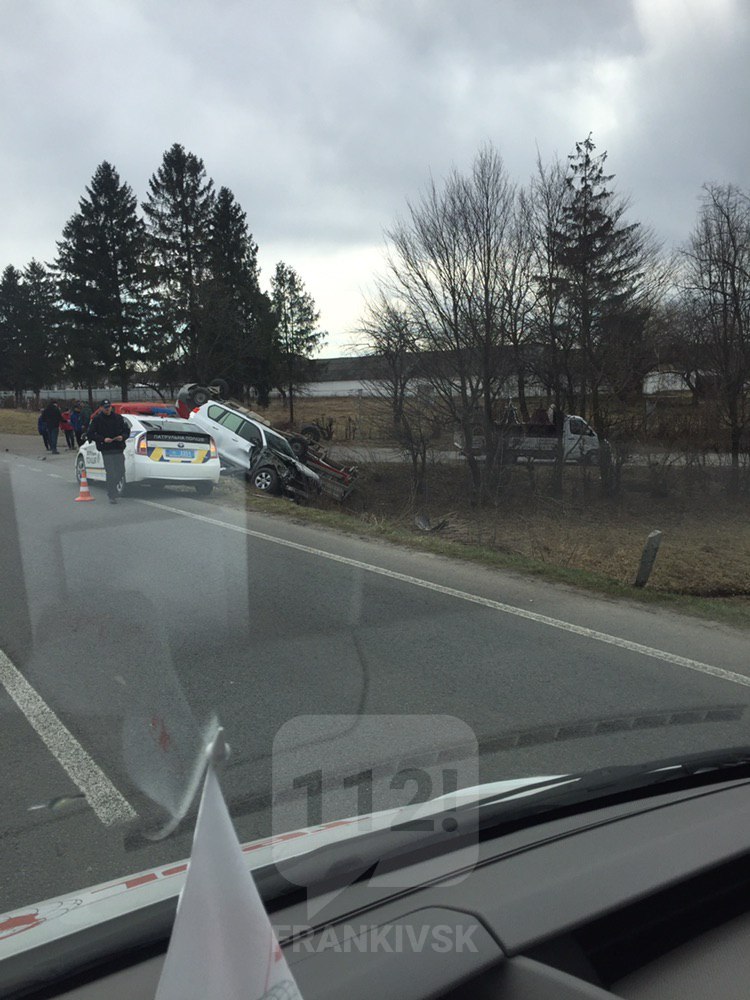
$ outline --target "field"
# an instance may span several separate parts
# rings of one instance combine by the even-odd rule
[[[654,497],[648,470],[634,470],[617,499],[602,500],[594,472],[571,466],[566,473],[566,494],[563,500],[550,499],[543,480],[550,470],[536,470],[533,488],[529,471],[521,465],[510,472],[509,481],[491,504],[473,508],[466,496],[466,471],[460,466],[434,465],[428,473],[427,498],[418,508],[427,514],[431,526],[446,520],[447,524],[434,536],[543,565],[598,574],[626,586],[633,581],[647,534],[656,529],[662,531],[662,544],[648,587],[659,591],[710,597],[750,598],[750,522],[747,497],[731,499],[724,495],[720,474],[692,490],[685,489],[684,478],[676,477],[673,492]],[[360,491],[350,499],[351,515],[416,531],[415,507],[409,498],[409,479],[402,465],[384,465],[365,468]]]
[[[11,434],[37,434],[37,423],[38,415],[35,411],[17,410],[4,408],[0,408],[0,433]]]

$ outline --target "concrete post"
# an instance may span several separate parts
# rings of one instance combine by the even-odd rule
[[[644,587],[648,580],[654,565],[661,541],[662,531],[656,530],[649,534],[646,540],[637,574],[634,583],[635,587]]]

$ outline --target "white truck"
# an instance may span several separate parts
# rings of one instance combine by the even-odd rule
[[[524,424],[516,423],[497,425],[499,457],[503,462],[514,462],[518,459],[555,460],[558,443],[557,430],[552,422],[543,424],[535,423]],[[582,417],[574,415],[565,415],[563,419],[562,440],[564,461],[593,465],[598,464],[601,452],[606,445]],[[482,425],[475,425],[472,432],[471,453],[479,458],[487,453],[484,431]],[[467,453],[466,444],[463,432],[458,428],[453,442],[462,455]]]

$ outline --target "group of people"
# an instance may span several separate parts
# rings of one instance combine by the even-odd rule
[[[59,454],[57,446],[59,432],[63,430],[68,450],[72,450],[81,445],[85,434],[89,440],[93,441],[103,460],[108,495],[111,503],[117,503],[118,486],[124,482],[125,472],[124,453],[129,432],[129,425],[122,416],[113,409],[111,401],[105,398],[93,415],[88,405],[76,400],[70,409],[62,411],[56,401],[52,400],[40,412],[38,420],[38,430],[43,439],[46,449],[55,455]]]
[[[80,401],[74,401],[72,407],[63,411],[55,400],[50,400],[46,407],[40,411],[38,419],[38,432],[42,437],[46,450],[53,454],[59,454],[58,447],[58,439],[60,431],[64,433],[67,449],[72,450],[81,445],[91,418],[91,411],[88,406]]]

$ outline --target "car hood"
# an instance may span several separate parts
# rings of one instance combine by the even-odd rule
[[[187,859],[149,869],[0,915],[0,960],[64,938],[69,935],[174,897],[183,887],[188,867]],[[250,870],[282,862],[340,842],[353,840],[360,834],[363,816],[356,816],[305,828],[243,844],[241,848]],[[424,804],[422,815],[441,812],[449,799],[452,806],[492,801],[495,796],[506,800],[528,796],[547,789],[550,783],[559,783],[566,776],[537,776],[489,783],[462,789]],[[387,829],[406,812],[403,807],[368,814],[368,831]]]

